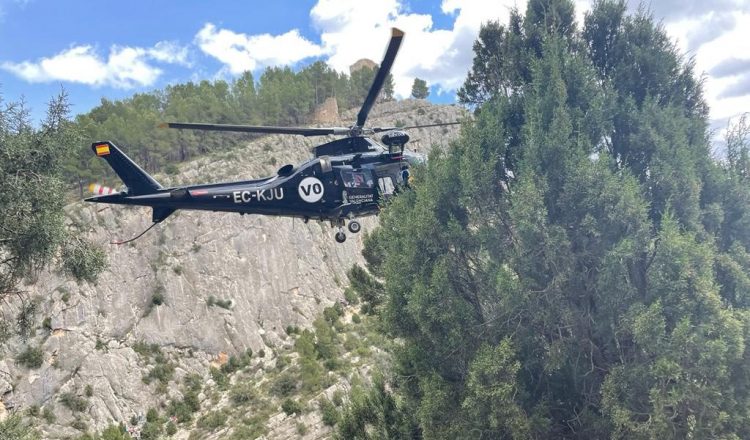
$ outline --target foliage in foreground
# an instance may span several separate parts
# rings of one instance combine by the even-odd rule
[[[365,251],[369,272],[384,283],[377,311],[390,337],[402,340],[389,384],[353,396],[337,431],[340,438],[727,438],[750,438],[750,368],[748,346],[750,335],[750,197],[747,129],[731,129],[726,162],[711,157],[706,125],[707,109],[690,62],[685,63],[663,31],[645,11],[628,16],[624,1],[598,1],[578,32],[572,2],[565,0],[531,0],[524,16],[514,10],[508,26],[486,23],[475,46],[475,64],[459,96],[477,108],[476,121],[448,151],[435,153],[422,171],[414,174],[413,190],[399,195],[383,212],[380,228],[367,238]]]
[[[0,300],[10,302],[20,298],[22,303],[18,321],[18,332],[25,336],[33,322],[33,301],[28,299],[25,290],[21,285],[24,281],[32,281],[39,271],[53,263],[79,280],[93,281],[105,266],[105,258],[102,250],[77,237],[78,232],[65,226],[64,206],[66,193],[63,181],[63,162],[80,143],[72,123],[68,118],[69,107],[64,93],[50,103],[46,119],[40,128],[32,128],[27,109],[21,104],[0,102],[0,194],[0,294]],[[0,320],[8,321],[11,317],[3,316]]]

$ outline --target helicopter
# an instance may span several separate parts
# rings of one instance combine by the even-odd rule
[[[88,202],[152,207],[152,225],[132,239],[112,243],[122,244],[135,240],[179,209],[230,212],[300,218],[306,223],[311,219],[329,222],[337,231],[334,236],[337,243],[346,241],[344,226],[354,235],[362,229],[357,218],[377,214],[383,201],[393,196],[401,188],[408,185],[409,167],[426,161],[423,155],[404,149],[409,137],[405,129],[460,124],[456,122],[398,127],[366,127],[365,123],[389,73],[404,36],[401,30],[392,27],[390,41],[383,59],[354,124],[349,127],[286,127],[170,122],[160,125],[165,128],[180,129],[311,136],[324,136],[331,135],[344,137],[317,146],[312,149],[314,157],[297,166],[287,164],[278,169],[275,175],[261,179],[165,188],[139,166],[111,141],[94,142],[91,147],[94,153],[105,160],[125,184],[125,190],[87,198]],[[384,133],[379,142],[370,136],[377,133]]]

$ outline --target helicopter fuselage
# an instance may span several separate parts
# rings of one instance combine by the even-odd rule
[[[280,168],[276,175],[262,179],[212,184],[179,186],[164,188],[145,194],[132,194],[128,191],[86,199],[93,202],[147,206],[154,208],[154,221],[159,221],[178,209],[185,209],[296,217],[306,219],[328,220],[338,223],[344,220],[375,214],[379,211],[380,202],[391,195],[403,183],[403,169],[408,168],[410,162],[420,161],[421,157],[413,153],[391,153],[370,139],[358,138],[361,152],[334,156],[320,153],[335,152],[341,141],[334,141],[316,148],[316,157],[298,166],[286,165]]]

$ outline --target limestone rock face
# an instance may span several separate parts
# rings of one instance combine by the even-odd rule
[[[316,108],[313,115],[313,123],[318,124],[335,124],[340,125],[341,123],[337,101],[335,97],[331,97],[327,99]]]
[[[132,349],[138,341],[158,345],[176,365],[175,380],[194,372],[209,380],[208,367],[222,354],[236,354],[250,348],[256,353],[262,349],[272,358],[275,349],[287,344],[284,329],[290,325],[308,328],[324,307],[342,299],[347,270],[355,263],[363,264],[361,252],[364,233],[376,227],[376,218],[363,219],[363,233],[349,235],[344,245],[335,243],[330,225],[282,218],[180,210],[136,242],[120,246],[107,244],[114,239],[131,238],[150,225],[151,209],[76,203],[67,208],[72,222],[82,227],[88,238],[105,246],[110,265],[95,284],[79,284],[56,273],[45,273],[30,289],[39,300],[38,322],[49,316],[52,330],[39,328],[29,341],[12,340],[3,350],[0,365],[0,392],[4,409],[17,410],[35,405],[54,408],[55,422],[42,422],[44,437],[57,438],[82,434],[70,426],[75,419],[83,420],[92,431],[139,416],[171,396],[179,395],[178,386],[168,386],[164,395],[142,381],[150,366]],[[293,136],[266,136],[242,148],[179,165],[181,173],[175,177],[156,176],[164,184],[189,184],[264,177],[286,163],[296,164],[310,157],[310,148],[326,140]],[[433,106],[421,101],[407,100],[376,105],[369,122],[372,126],[458,120],[465,112],[457,106]],[[457,136],[458,126],[411,131],[422,153]],[[44,355],[43,366],[31,370],[12,361],[27,345],[42,347]],[[74,413],[59,401],[62,392],[82,396],[88,384],[94,390],[83,411]],[[287,438],[295,425],[283,423],[283,415],[271,421],[269,438]],[[319,438],[327,430],[309,432],[306,438]],[[354,120],[357,109],[344,114],[344,121]],[[310,426],[323,425],[311,420]]]

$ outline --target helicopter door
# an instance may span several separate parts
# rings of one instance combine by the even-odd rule
[[[385,196],[391,196],[395,191],[395,186],[393,180],[391,176],[386,176],[378,179],[378,184],[381,194]]]
[[[375,185],[371,169],[353,169],[349,167],[342,167],[339,171],[344,188],[345,196],[345,200],[349,203],[358,204],[375,202],[374,191]]]

